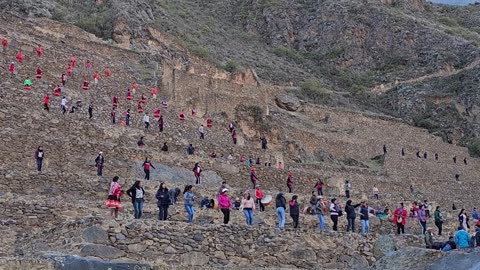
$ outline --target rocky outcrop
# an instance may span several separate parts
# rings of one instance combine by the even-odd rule
[[[277,105],[278,106],[283,109],[289,111],[297,111],[301,105],[299,100],[296,97],[288,95],[280,95],[275,97],[275,101]]]

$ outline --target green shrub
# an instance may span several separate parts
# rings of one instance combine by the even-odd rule
[[[437,20],[439,21],[439,22],[447,26],[452,27],[458,27],[459,25],[457,21],[455,19],[447,17],[443,17]]]
[[[209,54],[209,53],[208,49],[200,45],[196,45],[190,44],[186,46],[188,47],[188,49],[195,55],[201,58],[205,58],[204,59],[208,58]]]
[[[285,57],[295,62],[300,63],[304,62],[305,60],[304,56],[301,53],[294,49],[289,48],[282,46],[275,48],[273,51],[274,54],[280,57]]]
[[[320,104],[325,102],[329,99],[330,95],[330,91],[324,87],[320,81],[314,79],[310,79],[302,83],[301,87],[299,92],[297,92],[297,96],[302,99],[315,103]]]
[[[469,141],[467,145],[469,152],[472,157],[480,157],[480,138],[474,138],[470,140]]]
[[[232,72],[230,73],[236,72],[240,70],[241,70],[241,68],[240,66],[235,60],[231,59],[227,61],[227,63],[222,68],[228,72]]]

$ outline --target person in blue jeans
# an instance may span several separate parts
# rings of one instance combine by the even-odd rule
[[[317,196],[317,201],[315,209],[314,207],[314,212],[317,216],[319,220],[319,227],[320,231],[324,231],[325,227],[325,220],[324,215],[326,211],[326,207],[327,203],[323,198],[323,196]]]
[[[281,192],[277,194],[276,199],[276,213],[279,220],[279,227],[280,229],[284,229],[285,223],[285,217],[286,201],[285,197],[284,197],[282,192]]]
[[[143,211],[144,203],[144,198],[145,192],[142,185],[141,181],[137,180],[127,192],[127,195],[131,197],[133,206],[134,206],[134,218],[136,219],[140,219],[142,215]]]
[[[192,190],[193,188],[193,186],[191,185],[187,185],[184,190],[183,195],[184,193],[184,204],[186,211],[188,215],[188,223],[192,223],[193,222],[194,212],[194,206],[195,196]]]
[[[369,232],[369,217],[368,206],[366,202],[362,200],[361,205],[360,212],[361,216],[360,217],[362,230],[362,234],[368,234]]]
[[[253,198],[251,197],[250,193],[246,193],[245,192],[244,197],[241,202],[241,206],[243,207],[243,211],[246,218],[246,224],[250,226],[252,225],[253,221],[253,215],[255,208],[255,202]]]

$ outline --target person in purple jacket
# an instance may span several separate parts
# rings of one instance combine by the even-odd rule
[[[426,231],[426,225],[427,217],[425,209],[425,205],[421,204],[417,212],[417,214],[420,226],[421,226],[421,234],[424,235]]]

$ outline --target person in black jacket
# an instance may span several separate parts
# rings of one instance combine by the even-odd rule
[[[162,148],[161,147],[161,151],[168,152],[168,147],[166,142],[164,142],[164,144]]]
[[[285,223],[285,217],[286,201],[285,197],[284,197],[282,192],[281,192],[277,194],[276,199],[276,210],[277,216],[279,219],[279,227],[280,229],[284,229]]]
[[[170,204],[170,195],[165,183],[161,183],[159,188],[156,194],[156,199],[158,200],[157,205],[159,208],[159,220],[167,220],[168,214],[168,208]]]
[[[140,219],[143,212],[144,198],[145,192],[142,185],[141,181],[137,180],[127,192],[127,195],[132,198],[132,203],[134,207],[134,218],[136,219]]]
[[[290,216],[291,216],[293,220],[293,224],[294,228],[298,228],[300,209],[299,204],[297,201],[298,196],[296,195],[294,195],[289,203],[290,207]]]
[[[352,200],[348,200],[346,203],[345,210],[348,223],[347,228],[347,233],[351,228],[352,232],[355,232],[355,220],[356,216],[355,209],[356,208],[360,206],[360,204],[352,205]]]
[[[362,201],[361,204],[360,212],[361,216],[360,217],[362,229],[362,234],[368,234],[369,232],[369,211],[367,203],[364,201]]]

